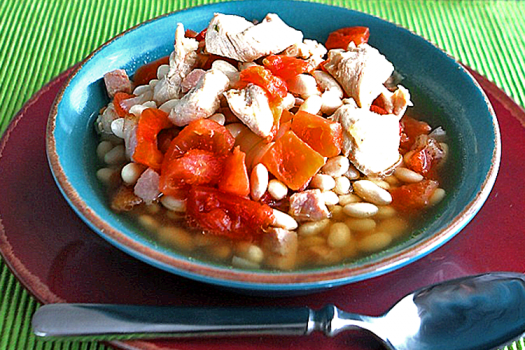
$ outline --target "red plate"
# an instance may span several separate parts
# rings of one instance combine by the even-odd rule
[[[346,311],[375,315],[383,313],[399,298],[417,288],[447,279],[490,271],[508,271],[525,272],[525,238],[523,234],[525,225],[525,196],[523,176],[525,172],[525,112],[498,88],[477,73],[472,72],[487,94],[495,109],[501,128],[503,152],[500,173],[490,196],[478,214],[466,228],[448,243],[426,257],[400,269],[383,276],[312,295],[283,298],[268,298],[239,295],[164,272],[130,257],[107,243],[84,224],[67,204],[55,184],[48,167],[45,151],[45,129],[48,113],[55,96],[68,75],[67,71],[47,85],[28,102],[11,123],[0,144],[0,251],[9,267],[25,287],[42,303],[73,302],[191,305],[282,306],[307,306],[317,308],[332,302]],[[303,337],[252,337],[155,341],[111,342],[112,346],[123,349],[159,350],[163,349],[194,350],[207,349],[281,349],[300,348],[304,350],[353,349],[379,349],[378,344],[366,334],[351,332],[330,339],[320,334]]]

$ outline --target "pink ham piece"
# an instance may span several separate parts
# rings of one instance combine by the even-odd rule
[[[126,72],[122,69],[117,69],[112,71],[105,74],[104,76],[104,80],[109,97],[112,98],[114,97],[115,93],[119,92],[132,93],[132,84]]]
[[[316,189],[312,189],[301,192],[297,192],[290,197],[290,209],[289,213],[295,218],[301,221],[318,221],[329,217],[330,213],[324,201],[320,190]]]
[[[181,89],[182,93],[185,93],[195,87],[201,78],[206,72],[206,71],[197,68],[197,69],[192,70],[184,79],[181,84]]]
[[[149,204],[158,198],[160,194],[159,187],[159,183],[160,175],[154,170],[149,168],[141,174],[134,187],[134,194],[140,198],[146,203]]]

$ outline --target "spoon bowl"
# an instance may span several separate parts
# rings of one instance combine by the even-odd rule
[[[477,350],[492,349],[515,339],[525,332],[525,274],[501,272],[465,277],[444,282],[420,289],[402,298],[388,312],[378,317],[367,316],[345,312],[330,304],[319,310],[312,310],[306,307],[298,308],[203,308],[182,307],[92,304],[51,304],[43,306],[35,313],[32,323],[34,335],[47,339],[68,338],[82,340],[115,340],[120,339],[247,335],[307,335],[319,330],[328,336],[334,336],[343,331],[361,329],[370,332],[389,350]]]

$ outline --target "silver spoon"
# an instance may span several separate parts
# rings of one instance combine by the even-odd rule
[[[404,297],[382,316],[372,317],[344,312],[331,304],[317,311],[306,308],[230,308],[153,306],[109,305],[105,304],[49,304],[38,309],[32,320],[33,330],[37,336],[51,339],[64,338],[82,340],[117,340],[141,338],[155,338],[246,335],[307,335],[318,330],[331,337],[345,330],[363,329],[373,333],[389,350],[471,350],[492,349],[516,339],[525,332],[525,275],[516,273],[490,273],[451,280],[423,288]]]

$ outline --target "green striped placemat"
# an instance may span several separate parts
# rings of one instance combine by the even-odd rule
[[[97,47],[115,35],[140,22],[169,12],[192,6],[220,2],[215,0],[45,0],[2,0],[0,7],[0,136],[22,105],[47,82],[69,67],[81,60]],[[525,107],[525,40],[525,2],[513,1],[437,1],[383,0],[326,0],[321,2],[366,12],[396,23],[428,39],[457,59],[481,73],[493,81],[519,104]],[[19,284],[4,263],[0,261],[0,350],[15,349],[94,349],[108,349],[101,344],[76,342],[46,343],[37,340],[30,334],[30,319],[37,306],[36,302]],[[505,349],[525,349],[524,339]]]

